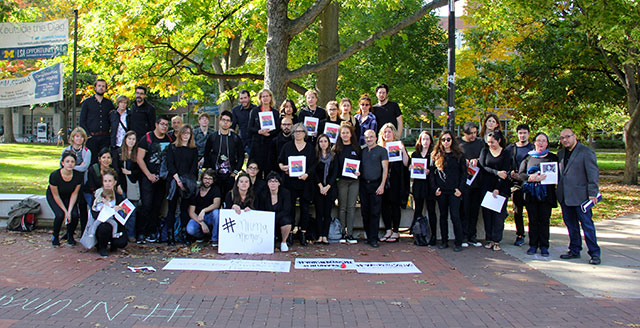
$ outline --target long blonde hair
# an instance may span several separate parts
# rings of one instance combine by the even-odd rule
[[[393,136],[393,141],[399,141],[399,135],[397,130],[393,124],[391,123],[385,123],[379,131],[378,136],[378,145],[382,147],[386,147],[386,142],[383,137],[385,129],[389,128],[391,129]]]

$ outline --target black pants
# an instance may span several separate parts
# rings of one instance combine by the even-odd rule
[[[401,205],[399,199],[397,201],[398,195],[392,195],[390,190],[386,190],[382,196],[382,202],[384,205],[381,209],[381,213],[384,225],[387,230],[391,230],[397,233],[399,230],[400,221],[401,217]]]
[[[60,208],[53,198],[53,196],[49,190],[47,190],[46,196],[48,204],[54,213],[55,219],[54,217],[53,237],[58,239],[62,224],[65,218],[64,210]],[[79,217],[79,213],[77,203],[72,209],[70,222],[67,226],[67,232],[69,233],[69,237],[72,237],[74,233],[78,223]],[[78,195],[78,197],[82,197],[82,195]]]
[[[500,213],[494,211],[483,207],[483,216],[487,241],[501,242],[503,236],[504,226],[504,222],[508,215],[507,206],[508,198],[503,205]]]
[[[549,232],[550,218],[552,210],[551,204],[544,202],[526,200],[525,203],[528,213],[529,223],[529,234],[530,246],[535,247],[542,247],[549,248]]]
[[[447,243],[449,238],[448,233],[448,216],[451,215],[451,219],[454,230],[455,242],[455,246],[461,246],[463,239],[463,234],[462,223],[460,219],[460,211],[461,197],[456,197],[453,193],[449,194],[442,193],[440,196],[436,197],[439,206],[440,214],[440,228],[442,243]]]
[[[89,213],[88,206],[83,194],[80,190],[77,201],[77,205],[79,213],[79,218],[81,229],[81,234],[85,232],[84,231],[88,221],[88,217]]]
[[[423,198],[418,197],[414,197],[415,206],[414,213],[414,217],[411,226],[412,228],[416,219],[423,216],[423,212],[425,201],[428,215],[428,220],[432,234],[434,237],[437,232],[437,224],[436,205],[436,201],[432,199],[426,200]]]
[[[464,237],[467,241],[476,240],[477,236],[477,230],[478,216],[480,211],[482,199],[484,195],[480,190],[482,189],[465,187],[462,191],[462,202],[461,219],[463,227]]]
[[[175,228],[176,214],[176,210],[179,203],[180,207],[180,224],[181,230],[186,231],[186,226],[190,218],[188,212],[190,203],[188,199],[184,199],[178,195],[180,193],[176,190],[174,197],[168,201],[168,210],[167,215],[165,219],[165,223],[167,228],[167,233],[170,234],[174,233]]]
[[[91,152],[91,165],[97,162],[98,153],[104,148],[110,148],[110,137],[107,133],[107,135],[97,136],[90,136],[86,142],[86,146]]]
[[[360,185],[360,191],[361,211],[364,227],[367,237],[367,241],[370,243],[374,241],[378,241],[378,235],[380,216],[382,204],[382,195],[376,195],[376,190],[379,186],[381,182],[368,182],[361,180]]]
[[[222,197],[222,199],[224,199],[229,191],[232,190],[233,186],[235,182],[234,178],[230,175],[220,175],[216,174],[216,179],[215,183],[218,187],[221,193]],[[258,197],[258,195],[255,196]]]
[[[525,205],[524,194],[522,190],[518,189],[512,193],[513,210],[514,214],[514,219],[516,227],[516,236],[525,236],[524,224],[523,219],[523,210]]]
[[[299,198],[300,210],[300,217],[298,223],[299,229],[306,232],[309,228],[310,214],[310,200],[305,197],[305,190],[295,189],[290,189],[292,206],[291,207],[291,217],[295,224],[295,214],[296,202]]]
[[[111,249],[114,250],[118,248],[125,248],[128,242],[127,232],[123,232],[121,236],[117,238],[113,238],[113,228],[111,224],[104,222],[97,227],[95,235],[97,244],[96,246],[98,250],[107,249],[108,243],[111,242]]]
[[[315,201],[314,199],[316,214],[316,233],[318,237],[328,237],[329,228],[331,223],[331,218],[333,203],[334,205],[335,194],[330,191],[326,195],[322,195],[318,190],[315,193]],[[316,188],[318,186],[313,186]],[[332,186],[333,189],[335,186]]]
[[[143,176],[140,181],[140,191],[142,204],[140,212],[136,217],[136,233],[138,236],[146,234],[147,235],[157,234],[158,228],[159,217],[163,200],[164,201],[166,180],[161,179],[155,183],[151,183],[146,176]]]

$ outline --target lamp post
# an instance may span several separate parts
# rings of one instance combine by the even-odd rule
[[[455,0],[449,0],[448,35],[448,76],[447,80],[448,92],[447,127],[449,130],[455,133]]]

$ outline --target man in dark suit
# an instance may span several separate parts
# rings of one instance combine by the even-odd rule
[[[571,129],[567,128],[561,131],[560,140],[564,148],[557,153],[560,161],[559,169],[560,173],[556,193],[561,206],[564,222],[568,229],[570,240],[568,253],[559,256],[563,259],[580,258],[580,253],[582,249],[582,244],[580,232],[580,225],[584,232],[584,236],[588,249],[588,253],[591,257],[590,264],[596,265],[601,263],[601,251],[597,243],[595,227],[592,218],[592,210],[588,209],[584,213],[580,205],[589,200],[597,204],[599,171],[595,153],[592,149],[578,142],[575,134]]]

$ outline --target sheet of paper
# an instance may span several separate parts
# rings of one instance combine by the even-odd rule
[[[307,135],[310,136],[315,136],[317,133],[319,121],[319,119],[314,117],[313,117],[308,116],[304,118],[304,125],[307,131]]]
[[[342,176],[350,177],[356,179],[358,178],[356,174],[359,170],[360,164],[360,160],[356,160],[345,158],[343,167],[342,172]]]
[[[123,225],[125,225],[127,221],[136,207],[134,206],[130,200],[126,199],[120,204],[119,205],[121,209],[115,213],[114,217]]]
[[[411,166],[412,166],[410,177],[416,179],[426,179],[427,177],[427,159],[417,158],[412,158]]]
[[[306,171],[306,157],[304,156],[289,156],[288,158],[289,174],[290,177],[298,177],[303,175]]]
[[[481,206],[499,213],[502,209],[503,205],[506,200],[505,196],[498,195],[494,197],[492,192],[487,191],[485,195],[481,204]]]
[[[467,185],[471,185],[476,178],[479,173],[480,169],[480,168],[476,166],[468,166],[467,169],[467,178],[466,183]]]
[[[174,258],[162,269],[165,270],[201,271],[215,272],[216,271],[242,271],[265,272],[290,272],[291,261],[250,260],[238,260],[240,259],[228,260],[198,259]]]
[[[329,138],[331,143],[334,144],[337,142],[339,128],[339,124],[329,123],[325,123],[324,134],[326,134]]]
[[[401,141],[395,141],[393,142],[388,142],[386,143],[386,147],[388,152],[389,162],[403,161],[402,149],[402,145]]]
[[[325,270],[355,270],[356,268],[355,262],[353,259],[335,258],[296,258],[295,261],[294,268],[297,269]]]
[[[383,274],[403,274],[422,273],[412,262],[408,261],[404,261],[402,262],[356,262],[356,268],[358,273]]]
[[[540,182],[543,185],[557,184],[558,182],[558,164],[557,162],[553,162],[545,163],[544,162],[540,164],[541,166],[541,174],[545,174],[546,175],[545,179]]]
[[[101,222],[105,222],[110,218],[116,214],[115,210],[112,208],[108,206],[103,206],[102,210],[99,213],[97,220]]]
[[[275,130],[276,129],[275,120],[271,111],[268,111],[264,112],[258,112],[260,124],[261,129]]]

